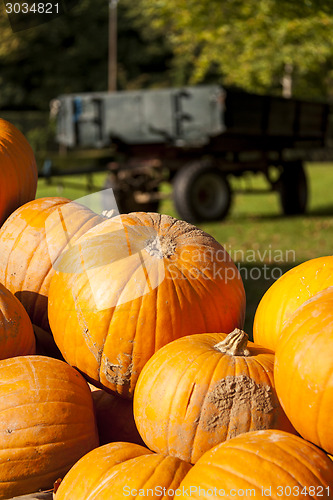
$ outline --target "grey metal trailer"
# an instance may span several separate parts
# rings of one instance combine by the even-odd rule
[[[112,187],[121,212],[139,211],[157,211],[161,195],[158,188],[163,180],[172,183],[175,207],[180,217],[191,222],[222,220],[228,213],[232,198],[230,176],[241,176],[248,172],[262,174],[268,179],[271,189],[279,192],[283,213],[288,214],[300,214],[306,211],[308,196],[308,185],[303,163],[318,158],[332,158],[333,144],[332,109],[328,103],[311,102],[274,96],[256,95],[215,85],[149,90],[75,94],[62,95],[57,98],[57,142],[67,148],[113,148],[115,157],[108,167],[110,171],[105,187]]]

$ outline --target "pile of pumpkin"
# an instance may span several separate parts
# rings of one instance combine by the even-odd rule
[[[333,409],[333,256],[320,257],[294,267],[273,284],[259,303],[254,322],[254,344],[241,329],[245,314],[245,296],[242,278],[227,252],[212,236],[189,224],[165,215],[134,213],[110,218],[93,212],[78,203],[55,197],[34,200],[38,175],[31,148],[22,135],[10,124],[0,119],[0,372],[0,499],[54,488],[55,500],[151,498],[291,497],[312,498],[333,497],[333,426],[330,413]]]

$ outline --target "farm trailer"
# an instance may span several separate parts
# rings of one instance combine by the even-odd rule
[[[221,220],[228,214],[233,194],[230,184],[230,177],[251,173],[264,175],[269,183],[270,189],[278,192],[284,215],[301,214],[306,211],[308,196],[308,184],[303,163],[316,159],[332,159],[333,143],[332,110],[328,103],[311,102],[274,96],[258,95],[221,87],[217,85],[149,90],[75,94],[61,95],[52,103],[57,105],[57,142],[67,149],[102,148],[112,148],[113,156],[108,164],[109,174],[104,188],[113,188],[120,212],[141,211],[158,211],[158,205],[162,195],[158,189],[162,181],[171,182],[175,207],[180,217],[191,222]],[[105,209],[108,200],[105,196]]]

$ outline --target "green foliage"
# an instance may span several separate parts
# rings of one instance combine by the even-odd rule
[[[118,88],[122,89],[218,82],[226,86],[237,86],[249,91],[281,94],[283,76],[287,65],[292,69],[293,93],[297,97],[326,99],[333,96],[333,4],[331,0],[168,0],[119,0],[118,8]],[[108,32],[108,0],[81,0],[72,10],[48,23],[23,31],[12,33],[5,11],[5,3],[0,1],[0,31],[1,35],[0,54],[0,108],[15,109],[31,108],[47,110],[51,99],[62,93],[107,90]]]
[[[48,150],[52,144],[53,148],[54,146],[55,127],[53,122],[49,122],[48,126],[44,127],[38,126],[34,128],[29,130],[29,131],[26,135],[27,140],[33,149],[35,154],[41,151],[44,152]]]
[[[165,30],[175,52],[174,69],[178,75],[182,75],[183,83],[197,83],[209,80],[212,74],[220,77],[225,85],[234,85],[250,91],[260,92],[281,93],[281,81],[286,65],[292,65],[294,94],[303,97],[327,97],[332,93],[333,61],[333,39],[331,35],[333,27],[333,7],[331,2],[316,0],[301,0],[294,2],[286,0],[192,0],[141,0],[144,11],[154,19],[154,25]],[[179,68],[187,68],[186,72],[181,72]]]
[[[96,89],[100,90],[107,85],[102,62],[105,55],[106,37],[107,33],[105,29],[96,30],[96,26],[100,25],[106,15],[105,9],[95,7],[87,0],[83,0],[80,4],[65,15],[37,27],[15,33],[7,29],[2,40],[0,58],[0,63],[2,83],[6,90],[6,94],[1,96],[0,105],[8,107],[36,107],[42,109],[47,109],[49,100],[56,96],[60,92],[66,92]],[[1,20],[2,28],[7,21],[4,16]]]
[[[48,109],[50,100],[60,94],[74,92],[106,91],[107,86],[108,38],[108,0],[82,0],[72,9],[63,15],[45,24],[23,31],[12,33],[8,19],[4,11],[4,4],[0,2],[0,31],[1,35],[0,54],[0,108],[29,108]],[[165,83],[165,73],[171,53],[160,32],[153,30],[145,30],[146,21],[138,9],[131,9],[131,1],[121,0],[118,6],[118,83],[120,88],[138,87]]]
[[[173,54],[171,50],[169,42],[165,38],[163,30],[157,29],[150,25],[150,18],[146,16],[140,7],[140,3],[133,2],[130,0],[120,0],[118,4],[118,81],[120,89],[127,89],[168,86],[172,84],[168,72]]]

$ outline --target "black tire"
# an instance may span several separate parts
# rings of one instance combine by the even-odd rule
[[[223,173],[215,167],[209,166],[201,162],[188,164],[176,173],[173,182],[173,196],[175,207],[180,217],[185,220],[192,223],[207,221],[216,221],[225,218],[230,208],[231,202],[231,189],[228,181]]]
[[[284,166],[284,168],[278,181],[278,189],[280,197],[280,201],[283,212],[286,215],[293,215],[304,214],[306,211],[308,199],[308,184],[305,171],[301,161],[290,162]]]
[[[118,207],[119,213],[126,214],[124,213],[139,212],[158,212],[159,204],[159,200],[154,200],[142,203],[136,201],[133,190],[128,189],[126,190],[122,189],[114,176],[110,174],[107,178],[104,185],[104,189],[108,189],[112,188],[115,199]],[[113,208],[113,202],[112,197],[109,197],[105,191],[105,194],[102,193],[103,203],[103,210],[109,210]]]

